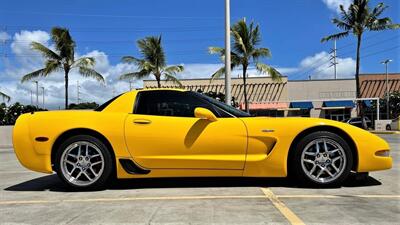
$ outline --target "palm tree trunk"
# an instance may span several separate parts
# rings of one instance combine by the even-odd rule
[[[157,84],[158,88],[161,88],[160,77],[161,76],[156,76]]]
[[[356,62],[356,72],[355,76],[356,82],[356,96],[357,98],[361,98],[360,87],[359,75],[360,63],[360,51],[362,38],[362,34],[358,35],[357,36],[357,43]],[[361,101],[357,101],[357,103],[358,113],[361,118],[362,123],[362,127],[365,129],[367,129],[367,125],[365,120],[364,117],[363,102]]]
[[[245,110],[248,114],[249,112],[249,106],[247,98],[247,90],[246,79],[247,65],[244,65],[242,66],[243,70],[243,90],[245,105]]]
[[[65,109],[68,109],[68,75],[69,71],[68,69],[64,69],[65,73]]]

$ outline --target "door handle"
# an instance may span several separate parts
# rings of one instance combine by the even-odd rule
[[[133,122],[133,123],[138,124],[149,124],[152,122],[150,120],[144,119],[135,119]]]

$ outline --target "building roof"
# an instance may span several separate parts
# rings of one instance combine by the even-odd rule
[[[287,78],[283,76],[281,82],[274,81],[269,77],[248,77],[247,80],[247,94],[249,102],[260,102],[283,101],[287,100]],[[224,79],[217,79],[210,83],[210,79],[186,79],[180,80],[182,84],[184,89],[194,91],[202,90],[200,91],[204,92],[208,92],[225,93],[225,88]],[[232,87],[231,91],[232,95],[238,103],[244,102],[243,89],[243,83],[242,78],[233,78],[232,81]],[[144,80],[144,88],[153,88],[157,86],[156,81],[152,80]],[[163,87],[168,88],[174,88],[178,87],[175,83],[169,82],[161,81]]]
[[[365,98],[374,97],[378,97],[382,98],[384,95],[386,91],[386,74],[360,74],[360,91],[361,97]],[[389,92],[398,91],[400,91],[400,74],[396,72],[396,74],[393,73],[388,75],[388,84]]]

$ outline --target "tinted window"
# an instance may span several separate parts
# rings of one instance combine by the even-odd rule
[[[175,91],[143,91],[139,93],[139,94],[135,109],[135,114],[155,115],[164,116],[189,117],[194,117],[194,111],[196,107],[201,107],[206,108],[210,110],[217,116],[219,115],[215,111],[212,106],[193,96],[189,95],[185,92]]]
[[[116,96],[113,98],[104,103],[95,109],[94,111],[102,111],[104,109],[116,99],[120,96],[122,95],[123,94]]]
[[[210,97],[196,92],[188,92],[198,97],[222,110],[227,112],[236,117],[251,117],[251,115],[232,106],[226,104]],[[228,116],[223,116],[226,117],[230,117]]]

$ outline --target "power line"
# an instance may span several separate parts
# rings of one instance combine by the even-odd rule
[[[140,16],[122,15],[100,14],[84,14],[62,13],[44,12],[22,11],[21,11],[0,10],[0,12],[4,13],[13,14],[22,14],[26,15],[28,14],[35,15],[56,16],[63,16],[84,17],[92,17],[113,18],[125,18],[146,19],[177,19],[182,20],[180,19],[195,20],[208,20],[219,19],[223,19],[223,17],[211,17],[209,16],[205,17],[183,16]]]

